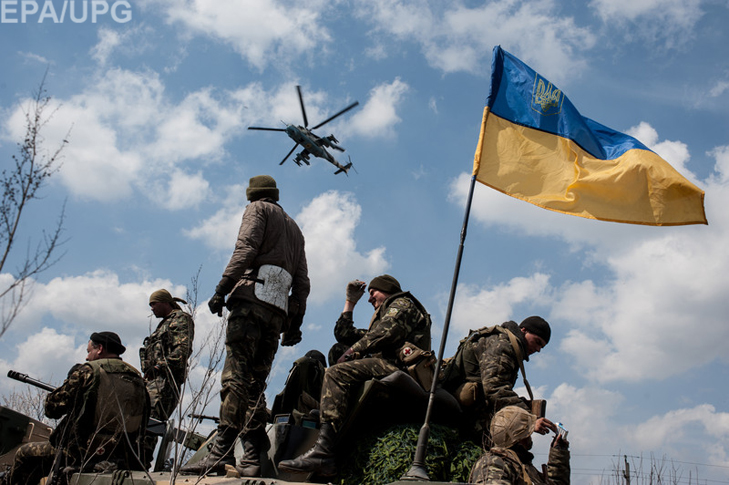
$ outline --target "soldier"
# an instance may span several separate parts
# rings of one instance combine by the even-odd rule
[[[173,296],[164,288],[152,293],[149,299],[149,305],[155,317],[162,319],[153,333],[145,339],[140,352],[141,369],[146,381],[151,404],[151,417],[161,421],[167,421],[172,414],[180,399],[180,389],[186,378],[189,357],[192,352],[192,345],[194,337],[194,323],[191,315],[181,310],[178,302],[186,304],[184,300]],[[145,463],[149,468],[158,437],[149,434],[145,439]]]
[[[120,359],[125,350],[118,335],[112,332],[92,333],[87,346],[87,362],[73,367],[62,385],[45,398],[45,415],[52,419],[63,418],[51,435],[49,442],[28,443],[20,447],[16,453],[9,481],[11,485],[36,484],[53,469],[59,471],[67,467],[83,470],[106,471],[121,469],[141,470],[140,453],[145,428],[149,415],[149,401],[142,376],[135,368]]]
[[[456,354],[446,367],[442,386],[456,397],[465,413],[467,423],[463,429],[479,432],[487,432],[493,414],[506,406],[517,406],[531,412],[530,405],[513,390],[520,368],[523,373],[523,362],[529,360],[529,356],[540,351],[550,341],[551,327],[542,317],[530,316],[518,325],[512,321],[505,322],[500,326],[486,327],[472,333],[462,341]],[[536,422],[536,432],[545,435],[553,424],[545,418],[540,417]],[[529,386],[525,379],[525,384],[530,392]]]
[[[281,345],[292,346],[301,341],[301,325],[310,288],[303,235],[296,224],[277,203],[279,191],[273,178],[266,175],[251,177],[246,194],[250,203],[245,210],[234,252],[208,305],[212,313],[221,316],[223,305],[229,309],[226,338],[226,355],[222,376],[220,420],[212,451],[200,462],[182,467],[181,472],[191,474],[224,473],[226,464],[234,465],[233,447],[238,436],[242,433],[244,453],[236,468],[243,477],[260,475],[260,453],[269,444],[264,425],[268,418],[264,393],[267,378],[282,334]]]
[[[563,435],[557,433],[550,447],[546,476],[532,464],[534,456],[530,451],[533,444],[531,436],[536,424],[536,416],[517,406],[507,406],[496,413],[492,422],[490,431],[494,446],[479,459],[473,467],[468,482],[480,485],[501,485],[530,483],[534,485],[570,485],[569,443]],[[557,431],[553,424],[550,429]]]
[[[334,445],[338,433],[348,417],[350,401],[363,383],[373,378],[381,378],[398,371],[401,367],[397,354],[406,341],[424,350],[430,350],[431,341],[430,334],[431,319],[422,304],[408,292],[403,292],[399,282],[389,274],[373,278],[369,285],[369,301],[375,309],[368,331],[354,328],[352,313],[357,302],[364,293],[366,284],[358,279],[347,284],[345,307],[336,324],[342,334],[357,334],[361,336],[339,359],[337,364],[328,368],[325,372],[320,402],[320,413],[321,429],[315,445],[308,451],[296,459],[280,461],[279,469],[297,472],[315,472],[322,476],[336,476]]]

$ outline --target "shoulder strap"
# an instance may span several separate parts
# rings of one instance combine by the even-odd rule
[[[534,399],[532,391],[525,374],[525,370],[523,364],[524,359],[523,354],[521,347],[518,342],[515,335],[510,331],[502,327],[498,327],[503,330],[502,331],[506,333],[516,354],[523,380],[531,401],[535,400]]]

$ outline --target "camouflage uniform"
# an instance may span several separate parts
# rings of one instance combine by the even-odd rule
[[[153,333],[144,340],[143,346],[140,350],[140,356],[142,371],[147,381],[147,390],[150,397],[152,417],[165,421],[172,415],[180,397],[180,388],[186,377],[188,360],[192,352],[192,344],[194,337],[194,325],[191,315],[179,309],[175,309],[162,319]]]
[[[543,485],[570,485],[570,454],[568,449],[552,447],[550,449],[546,477],[532,464],[533,454],[518,445],[508,449],[495,447],[481,457],[472,468],[469,483],[481,485],[520,485],[524,484]],[[526,472],[528,478],[523,477]]]
[[[303,236],[298,226],[272,198],[254,200],[246,207],[241,224],[235,250],[216,290],[220,294],[230,294],[226,305],[230,311],[226,335],[226,357],[221,379],[222,383],[220,415],[220,425],[241,430],[244,426],[251,430],[262,428],[265,422],[266,408],[264,392],[268,376],[278,347],[279,335],[288,329],[288,318],[303,317],[310,288]],[[259,299],[260,268],[265,265],[283,269],[291,276],[291,295],[285,309]]]
[[[63,418],[51,435],[49,442],[24,444],[18,451],[10,475],[10,485],[35,483],[50,472],[60,446],[64,449],[58,457],[62,459],[61,468],[68,466],[89,470],[102,461],[116,468],[137,470],[141,468],[137,458],[140,454],[140,443],[149,415],[149,403],[143,380],[138,371],[120,359],[102,359],[75,366],[62,385],[45,398],[45,415],[52,419]]]
[[[370,379],[384,377],[393,373],[402,368],[397,355],[399,350],[407,341],[425,350],[431,350],[430,328],[431,320],[423,305],[408,292],[403,292],[392,295],[384,301],[373,316],[368,331],[355,329],[352,318],[352,312],[343,312],[337,322],[335,332],[345,337],[355,335],[362,335],[351,347],[354,360],[335,365],[327,369],[322,387],[321,402],[321,421],[330,423],[336,431],[340,430],[348,415],[348,407],[350,398],[360,385]]]
[[[503,407],[514,405],[529,411],[527,404],[513,389],[517,379],[521,363],[506,332],[513,334],[521,348],[521,354],[524,360],[528,361],[527,347],[524,336],[515,322],[509,321],[500,325],[504,331],[497,330],[490,334],[465,341],[461,362],[450,362],[449,367],[453,365],[458,368],[446,370],[446,374],[453,373],[447,382],[443,382],[443,387],[458,396],[468,423],[463,428],[479,432],[488,430],[492,416]],[[465,387],[471,395],[469,399],[464,399],[459,395]],[[472,406],[464,405],[464,401],[473,401]],[[470,386],[463,386],[468,383],[475,383]]]

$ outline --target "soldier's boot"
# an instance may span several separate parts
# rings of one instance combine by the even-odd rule
[[[268,437],[263,429],[258,429],[253,431],[245,432],[242,437],[243,445],[243,454],[236,465],[236,469],[241,477],[261,477],[261,466],[260,457],[261,453],[266,451],[270,448],[270,443]]]
[[[185,475],[200,475],[225,474],[225,465],[235,465],[234,448],[235,442],[238,436],[238,430],[234,428],[219,426],[215,441],[209,454],[204,458],[198,462],[181,467],[180,472]]]
[[[286,471],[295,472],[306,472],[315,473],[323,477],[330,477],[337,474],[335,458],[335,451],[334,444],[336,436],[335,430],[330,423],[323,423],[316,442],[312,448],[301,456],[291,460],[284,460],[279,463],[279,468]]]

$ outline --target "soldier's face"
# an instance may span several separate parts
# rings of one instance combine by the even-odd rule
[[[535,334],[523,329],[525,337],[527,344],[527,351],[529,355],[540,352],[542,348],[546,346],[546,342],[540,337]]]
[[[102,346],[95,346],[94,342],[90,340],[87,345],[87,354],[86,361],[93,361],[99,359],[102,351]]]
[[[150,307],[155,317],[160,318],[166,317],[172,310],[172,306],[166,302],[150,302]]]
[[[371,305],[377,310],[387,298],[389,295],[380,291],[376,289],[369,289],[369,295],[370,295],[368,300]]]

